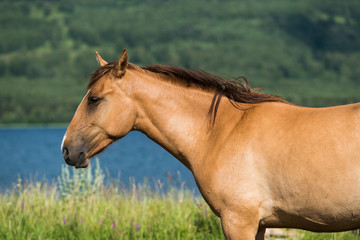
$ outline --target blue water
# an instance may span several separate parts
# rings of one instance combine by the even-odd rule
[[[19,176],[23,179],[31,181],[49,181],[50,183],[56,181],[61,172],[61,166],[66,164],[61,155],[60,147],[63,136],[66,130],[65,128],[21,128],[17,129],[11,128],[9,129],[0,129],[0,190],[9,189],[15,184]],[[168,183],[168,174],[170,174],[177,183],[184,182],[192,190],[197,188],[190,171],[171,155],[144,135],[138,132],[131,132],[124,138],[114,143],[98,156],[101,168],[105,171],[108,179],[113,178],[122,182],[126,185],[129,181],[130,177],[134,177],[136,182],[143,182],[145,178],[150,182],[159,180],[164,183]],[[93,158],[89,163],[95,163]],[[180,173],[181,179],[178,178]]]

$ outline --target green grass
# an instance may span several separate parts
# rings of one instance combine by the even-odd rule
[[[21,178],[12,189],[0,195],[0,239],[104,239],[224,239],[219,219],[213,214],[208,206],[200,196],[195,196],[189,189],[170,187],[163,189],[163,183],[158,182],[152,187],[147,183],[137,184],[133,181],[126,189],[122,184],[116,183],[104,185],[104,174],[97,162],[95,170],[88,169],[82,170],[75,170],[71,173],[67,167],[63,167],[62,173],[56,184],[52,184],[36,182],[24,185]],[[299,231],[281,239],[360,239],[351,232],[334,234],[317,234],[308,232]]]
[[[184,189],[177,189],[170,187],[165,192],[162,188],[159,182],[151,189],[147,183],[139,184],[133,183],[126,189],[119,184],[112,184],[105,187],[103,183],[103,173],[99,167],[95,169],[95,175],[88,169],[70,174],[68,168],[64,166],[62,174],[56,185],[38,183],[31,183],[25,187],[21,181],[11,190],[4,194],[0,195],[0,239],[223,239],[222,232],[219,220],[200,197],[195,197],[191,191]]]
[[[359,235],[354,232],[348,231],[350,232],[334,233],[315,233],[302,231],[298,231],[298,233],[294,236],[287,239],[296,240],[356,240],[360,239],[360,235]]]

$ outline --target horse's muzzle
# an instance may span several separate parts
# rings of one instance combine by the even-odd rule
[[[72,152],[70,152],[69,148],[65,146],[64,146],[62,150],[62,152],[64,159],[67,164],[71,166],[75,166],[77,168],[85,168],[87,167],[89,163],[89,159],[87,158],[86,157],[85,153],[83,152],[82,151],[77,153],[76,151]]]

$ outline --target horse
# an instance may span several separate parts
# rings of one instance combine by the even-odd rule
[[[140,67],[128,61],[128,54],[125,48],[117,61],[108,63],[96,52],[100,66],[91,76],[86,93],[70,123],[62,141],[61,150],[66,163],[77,168],[83,168],[88,166],[90,158],[104,150],[108,146],[131,131],[140,131],[168,151],[191,171],[201,194],[212,210],[220,219],[225,239],[264,239],[266,228],[295,228],[318,232],[337,232],[360,228],[360,103],[339,106],[320,108],[311,108],[294,105],[277,96],[261,93],[251,88],[245,78],[227,80],[201,70],[185,69],[173,66],[155,65]]]

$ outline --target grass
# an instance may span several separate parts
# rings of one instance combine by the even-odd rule
[[[162,189],[162,185],[159,181],[153,189],[146,183],[140,184],[132,183],[127,189],[119,184],[110,184],[105,187],[103,181],[104,174],[98,165],[93,174],[90,168],[80,171],[74,170],[72,175],[68,168],[64,167],[56,185],[40,183],[30,183],[25,187],[20,179],[15,187],[0,196],[0,239],[223,239],[222,232],[219,220],[200,197],[195,197],[191,191],[184,189],[177,189],[170,187],[166,191]]]
[[[189,189],[170,187],[163,189],[163,183],[158,182],[152,187],[147,183],[137,184],[133,181],[127,188],[118,183],[104,184],[104,175],[97,161],[96,169],[75,170],[71,173],[68,168],[64,166],[56,184],[35,182],[24,185],[21,178],[13,188],[0,195],[0,239],[104,239],[224,239],[219,219],[212,213],[208,206],[200,196],[195,196]],[[308,232],[299,231],[281,239],[360,239],[351,232],[334,234],[317,234]]]

